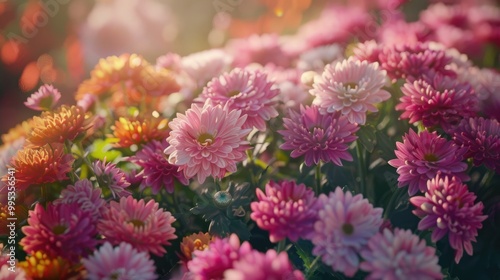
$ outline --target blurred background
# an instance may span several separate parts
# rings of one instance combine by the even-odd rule
[[[294,33],[301,24],[318,16],[325,5],[334,2],[344,2],[350,5],[370,5],[375,2],[394,3],[406,2],[404,7],[408,20],[415,20],[420,10],[427,5],[428,1],[413,1],[395,0],[387,1],[353,0],[349,1],[327,0],[0,0],[0,135],[6,132],[10,128],[37,113],[26,108],[22,103],[43,83],[52,84],[61,91],[64,103],[74,104],[73,96],[78,84],[89,76],[89,72],[101,57],[135,52],[141,54],[153,64],[158,56],[171,52],[185,55],[209,48],[222,46],[228,39],[247,36],[254,33],[260,34],[274,32],[282,34]]]

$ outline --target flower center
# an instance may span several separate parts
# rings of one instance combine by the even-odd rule
[[[127,222],[130,223],[134,225],[134,227],[141,227],[145,225],[144,222],[137,219],[133,219]]]
[[[59,224],[61,225],[55,225],[57,226],[53,227],[52,232],[57,235],[64,234],[66,232],[67,228],[65,225]]]
[[[345,234],[349,236],[353,234],[354,232],[354,228],[350,223],[346,223],[342,225],[342,230],[344,233]]]
[[[203,133],[198,136],[197,140],[201,145],[206,146],[210,146],[213,142],[214,138],[213,135],[212,135],[208,133]]]
[[[208,245],[203,243],[200,239],[196,239],[193,243],[194,245],[194,249],[202,251],[206,249],[208,246]]]
[[[432,154],[426,154],[424,155],[424,159],[429,162],[434,162],[438,160],[438,157],[435,155],[431,153]]]
[[[353,82],[347,82],[349,83],[345,83],[344,86],[347,90],[357,89],[358,88],[358,84]]]
[[[232,90],[234,91],[229,92],[228,96],[231,97],[235,96],[241,93],[239,90]]]
[[[217,191],[219,192],[215,193],[213,197],[215,205],[223,208],[228,206],[232,201],[232,196],[229,192],[225,191]]]

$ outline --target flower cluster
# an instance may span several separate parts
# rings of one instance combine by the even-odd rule
[[[57,85],[43,84],[24,103],[37,114],[3,134],[0,149],[0,239],[4,245],[0,259],[0,279],[269,279],[470,279],[480,272],[482,280],[498,276],[500,193],[500,87],[497,61],[489,61],[498,54],[500,8],[491,5],[477,6],[466,0],[433,4],[418,15],[418,21],[406,22],[402,12],[406,1],[357,1],[358,7],[326,4],[318,19],[312,19],[288,35],[270,33],[229,40],[224,46],[184,55],[169,51],[150,64],[140,53],[103,57],[76,90],[74,102],[59,104],[64,99]],[[283,1],[265,1],[283,20],[289,17]],[[19,255],[9,255],[14,242]],[[7,274],[14,263],[17,273]],[[15,217],[15,227],[8,223]]]

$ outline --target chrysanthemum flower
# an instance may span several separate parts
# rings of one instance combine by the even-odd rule
[[[145,187],[151,187],[153,194],[157,194],[163,187],[170,193],[174,193],[174,181],[175,179],[185,185],[189,185],[189,181],[182,172],[178,171],[178,167],[173,165],[168,162],[168,157],[162,152],[170,145],[164,139],[162,142],[154,140],[153,141],[143,146],[143,148],[134,155],[130,157],[130,161],[138,165],[144,169],[136,175],[141,181],[140,187],[142,191]]]
[[[32,128],[33,123],[33,119],[31,118],[27,120],[26,120],[12,128],[6,133],[1,136],[1,138],[3,145],[6,145],[19,140],[21,138],[26,138],[30,135]]]
[[[360,260],[358,254],[362,248],[366,245],[369,239],[378,232],[382,222],[382,208],[375,208],[360,194],[353,196],[351,192],[344,193],[340,187],[338,187],[327,196],[323,194],[319,196],[320,209],[318,213],[318,219],[314,226],[314,231],[312,239],[314,246],[312,253],[317,256],[321,256],[323,262],[332,267],[335,271],[339,271],[345,274],[346,276],[351,277],[357,272]]]
[[[397,159],[392,159],[387,163],[396,168],[399,175],[398,182],[398,187],[409,186],[408,192],[411,197],[419,191],[424,192],[427,190],[427,181],[435,177],[438,172],[444,174],[456,176],[463,180],[470,179],[466,173],[467,164],[462,161],[467,150],[466,148],[461,148],[455,145],[452,141],[448,141],[437,134],[437,132],[429,132],[425,130],[418,134],[414,131],[410,129],[409,133],[403,135],[403,142],[396,142],[397,149],[395,152]]]
[[[223,279],[224,273],[227,269],[233,268],[234,262],[253,251],[249,243],[245,241],[240,247],[240,242],[238,238],[234,233],[230,237],[222,239],[217,238],[210,244],[208,249],[201,251],[193,251],[194,258],[187,264],[189,270],[195,279],[203,280],[218,279]]]
[[[112,243],[106,242],[91,256],[82,260],[83,265],[87,271],[87,279],[91,280],[110,279],[137,279],[152,280],[157,279],[154,263],[147,252],[141,252],[137,250],[130,244],[123,242],[113,248]]]
[[[147,143],[153,140],[164,140],[168,135],[168,119],[158,118],[151,115],[146,117],[131,117],[129,118],[121,117],[116,121],[114,126],[111,127],[113,131],[113,136],[118,139],[118,143],[113,144],[117,147],[122,148],[127,148],[133,145],[139,145]]]
[[[28,277],[27,279],[39,280],[50,279],[69,279],[78,275],[79,273],[75,265],[73,265],[66,260],[60,257],[50,257],[45,253],[40,251],[36,251],[31,256],[27,256],[25,261],[19,262],[19,267],[23,269]]]
[[[358,60],[363,61],[365,60],[371,63],[375,62],[378,60],[378,56],[382,49],[382,46],[374,40],[369,40],[362,43],[358,43],[353,49],[352,51],[353,53],[352,57]]]
[[[392,79],[396,80],[401,78],[405,79],[409,77],[419,78],[431,70],[442,74],[454,76],[454,72],[447,69],[446,66],[453,60],[447,56],[444,50],[436,50],[429,47],[427,43],[417,43],[415,44],[399,44],[391,46],[387,46],[382,49],[378,56],[381,68],[387,71],[388,76]]]
[[[78,181],[73,185],[69,185],[61,191],[60,197],[54,201],[54,204],[67,204],[74,203],[78,204],[81,210],[90,214],[92,218],[93,222],[97,222],[100,217],[103,210],[106,204],[105,200],[102,197],[102,193],[100,188],[94,188],[92,182],[86,179],[83,180]]]
[[[183,237],[182,241],[180,245],[180,249],[183,255],[184,260],[188,261],[192,259],[194,251],[202,251],[207,249],[213,238],[209,233],[205,233],[199,232],[200,233],[195,233],[188,236]]]
[[[16,171],[15,175],[16,179],[16,188],[19,190],[25,190],[28,186],[32,185],[55,182],[64,180],[68,178],[67,174],[72,171],[72,165],[75,159],[70,155],[64,153],[64,148],[62,144],[53,144],[35,148],[31,147],[25,147],[17,152],[17,154],[12,158],[11,165]],[[2,181],[6,182],[7,178],[3,176]]]
[[[342,166],[341,160],[345,160],[352,161],[352,156],[348,151],[350,143],[356,140],[355,132],[360,128],[357,125],[349,122],[348,119],[339,112],[321,114],[318,106],[305,107],[301,106],[300,113],[290,110],[290,118],[283,118],[285,130],[279,130],[278,133],[282,135],[285,141],[279,148],[286,150],[292,150],[291,157],[295,158],[305,155],[305,163],[308,167],[321,161],[326,162],[332,162],[337,165]]]
[[[97,233],[95,226],[89,213],[82,211],[77,204],[64,204],[54,205],[49,203],[46,210],[40,204],[36,204],[35,209],[29,212],[28,225],[22,227],[22,232],[26,235],[19,243],[27,253],[34,254],[38,251],[46,253],[49,257],[54,258],[61,257],[72,262],[78,262],[80,257],[85,257],[96,245],[97,241],[94,239]]]
[[[313,104],[319,106],[322,111],[330,113],[339,111],[346,116],[351,123],[366,124],[366,112],[377,112],[378,110],[374,105],[390,98],[390,93],[382,89],[386,82],[386,71],[379,69],[378,63],[370,63],[366,61],[359,61],[353,58],[350,58],[334,65],[330,64],[326,66],[320,79],[314,83],[310,92],[314,97]]]
[[[126,242],[132,244],[137,250],[152,253],[158,256],[161,256],[166,253],[164,245],[170,245],[169,240],[176,238],[175,232],[175,228],[171,225],[175,220],[171,213],[160,208],[158,203],[153,200],[146,202],[142,199],[138,201],[131,196],[126,197],[122,197],[119,202],[111,201],[109,207],[103,211],[103,215],[97,226],[99,233],[103,235],[110,243],[117,245],[121,242]]]
[[[251,203],[252,212],[250,216],[257,224],[260,228],[269,231],[271,242],[277,242],[288,237],[291,241],[296,241],[300,238],[304,238],[310,235],[313,230],[313,226],[317,215],[317,201],[312,190],[303,184],[297,184],[293,181],[284,181],[278,182],[270,181],[265,188],[265,193],[261,190],[257,188],[256,193],[258,201]]]
[[[51,85],[42,85],[37,92],[33,93],[27,100],[24,104],[29,108],[35,110],[39,111],[43,111],[53,109],[60,99],[62,94],[55,88]]]
[[[431,73],[432,76],[425,75],[423,78],[414,80],[411,82],[407,81],[402,88],[404,96],[400,98],[400,103],[395,108],[404,112],[400,115],[402,119],[409,119],[410,124],[421,121],[425,127],[441,127],[445,129],[449,129],[459,123],[462,118],[475,116],[477,103],[478,99],[471,87],[469,83],[460,83],[454,78],[444,76],[438,73]]]
[[[147,65],[141,72],[141,78],[139,81],[137,86],[142,90],[143,90],[147,97],[156,97],[163,96],[179,91],[180,87],[171,71],[164,68],[157,68],[152,65]]]
[[[245,152],[248,148],[248,142],[243,139],[251,129],[243,129],[242,127],[246,120],[246,115],[241,116],[241,111],[237,110],[230,110],[226,105],[225,107],[206,104],[202,107],[192,103],[192,107],[183,114],[177,114],[177,117],[168,124],[172,130],[167,140],[171,146],[166,148],[164,152],[169,155],[169,163],[179,166],[179,171],[183,172],[185,177],[189,179],[196,176],[199,183],[203,183],[208,176],[212,176],[218,178],[223,178],[227,172],[235,172],[237,163],[244,160],[246,156]]]
[[[201,88],[214,77],[222,74],[229,69],[230,66],[233,59],[227,52],[219,49],[212,49],[195,53],[182,57],[180,64],[183,71],[196,83],[197,87]]]
[[[294,270],[292,263],[290,261],[286,252],[282,252],[278,254],[275,250],[271,249],[264,253],[253,251],[243,256],[239,260],[234,262],[233,268],[226,270],[224,274],[224,279],[239,280],[261,280],[276,279],[299,280],[305,279],[301,271],[297,270]]]
[[[84,111],[81,107],[75,106],[70,107],[63,105],[54,111],[46,111],[42,113],[40,117],[35,116],[33,119],[31,134],[27,137],[28,142],[38,146],[42,146],[46,144],[57,143],[63,143],[67,140],[73,140],[87,129],[88,129],[88,122]]]
[[[478,166],[483,164],[488,168],[500,173],[500,123],[494,119],[489,119],[479,118],[475,118],[463,119],[457,127],[453,131],[452,135],[454,143],[461,147],[467,148],[467,151],[464,156],[466,158],[472,158],[474,165]]]
[[[26,274],[24,270],[22,269],[18,269],[18,264],[17,260],[14,260],[14,265],[16,269],[13,272],[11,269],[11,264],[9,263],[10,259],[10,256],[5,253],[4,244],[0,244],[0,279],[5,280],[25,280],[26,278]]]
[[[131,185],[127,180],[125,173],[119,168],[114,164],[109,162],[97,160],[92,164],[93,173],[96,175],[98,184],[102,188],[105,186],[109,188],[114,198],[115,197],[120,197],[130,195],[130,192],[125,189]]]
[[[407,279],[411,280],[430,279],[442,279],[441,268],[438,263],[438,259],[434,248],[426,245],[425,240],[421,240],[409,230],[395,229],[393,234],[389,229],[385,229],[382,233],[378,233],[369,240],[366,249],[362,250],[361,255],[364,260],[360,265],[361,269],[369,273],[366,279],[370,280],[381,279]]]
[[[258,63],[262,65],[272,64],[279,66],[287,67],[289,63],[290,59],[286,56],[286,52],[283,51],[282,43],[279,41],[280,37],[276,34],[264,34],[260,35],[254,34],[246,38],[238,39],[234,39],[228,42],[227,47],[227,52],[234,57],[233,66],[238,67],[245,67],[252,63]]]
[[[483,206],[482,202],[475,203],[476,195],[468,190],[467,185],[463,184],[458,177],[450,177],[438,173],[435,177],[427,182],[427,190],[424,197],[418,196],[410,198],[410,202],[417,208],[412,212],[422,219],[417,226],[419,230],[432,229],[431,241],[436,242],[448,234],[448,239],[451,246],[455,251],[455,262],[458,263],[462,257],[464,248],[468,255],[473,255],[473,248],[471,242],[476,241],[477,231],[482,227],[482,223],[488,216],[483,214]]]
[[[248,70],[237,68],[220,76],[212,79],[204,89],[198,100],[204,102],[208,102],[214,106],[217,105],[227,106],[229,110],[237,109],[242,111],[242,115],[247,115],[246,121],[243,125],[243,128],[250,128],[254,127],[262,131],[266,130],[266,121],[279,115],[276,109],[276,101],[279,91],[272,82],[268,80],[267,74],[259,70]]]
[[[335,64],[340,61],[344,60],[344,51],[342,47],[338,44],[332,44],[330,45],[322,46],[311,49],[301,54],[297,63],[297,68],[304,72],[309,71],[314,71],[319,73],[323,73],[324,67],[328,64]]]

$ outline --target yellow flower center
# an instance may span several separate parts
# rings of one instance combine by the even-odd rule
[[[68,228],[64,225],[55,225],[57,226],[53,227],[52,232],[57,235],[64,234],[67,229]]]
[[[210,146],[213,142],[214,138],[213,135],[212,135],[208,133],[203,133],[198,136],[197,140],[201,145],[206,146]]]
[[[137,219],[134,219],[127,222],[130,223],[134,225],[134,227],[141,227],[145,225],[144,222]]]
[[[429,162],[434,162],[438,160],[438,157],[435,155],[431,153],[432,154],[428,154],[424,155],[424,159]]]
[[[342,225],[342,230],[344,233],[344,234],[348,235],[352,235],[354,232],[354,228],[351,224],[347,223]]]

